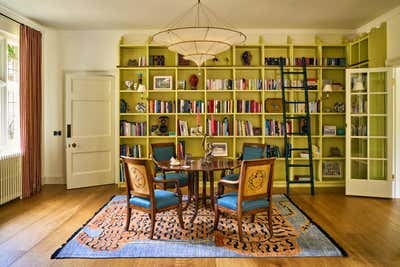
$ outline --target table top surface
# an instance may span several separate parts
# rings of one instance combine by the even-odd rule
[[[240,167],[241,161],[236,159],[229,159],[221,158],[213,159],[211,163],[203,164],[200,158],[196,158],[191,160],[190,164],[186,165],[184,160],[180,160],[180,165],[171,165],[169,160],[163,161],[158,162],[158,167],[166,171],[211,171],[229,169]]]

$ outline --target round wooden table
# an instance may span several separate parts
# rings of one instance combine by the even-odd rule
[[[242,161],[235,159],[230,159],[218,158],[214,159],[209,163],[202,163],[202,158],[195,158],[190,161],[190,164],[185,165],[185,161],[183,160],[180,161],[180,165],[170,165],[170,161],[164,161],[156,162],[157,166],[164,172],[169,171],[185,171],[190,173],[189,177],[192,179],[193,191],[195,198],[195,213],[191,220],[193,222],[197,215],[199,207],[198,203],[199,199],[199,173],[202,172],[203,174],[203,203],[206,207],[206,182],[208,177],[210,184],[210,193],[211,207],[214,208],[214,176],[213,172],[218,170],[233,169],[239,167]],[[192,201],[189,198],[188,201]]]

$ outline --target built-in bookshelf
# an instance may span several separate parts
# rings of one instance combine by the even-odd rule
[[[347,46],[343,44],[331,44],[299,45],[293,44],[275,45],[261,44],[236,46],[218,55],[216,60],[210,60],[200,67],[185,61],[178,55],[169,51],[166,47],[147,45],[142,46],[126,44],[122,41],[119,48],[119,67],[120,98],[128,108],[119,114],[120,122],[146,122],[147,130],[145,136],[119,136],[120,145],[132,146],[140,145],[141,158],[149,158],[152,143],[173,142],[177,145],[177,154],[189,153],[194,157],[203,157],[201,148],[202,136],[197,132],[198,126],[209,134],[208,141],[228,144],[228,158],[236,158],[241,152],[243,143],[266,143],[268,148],[268,155],[277,156],[274,175],[276,185],[283,185],[285,181],[285,170],[282,113],[279,109],[274,112],[266,112],[266,99],[282,99],[280,72],[278,64],[280,56],[285,58],[285,68],[292,71],[300,70],[300,59],[305,56],[308,66],[307,70],[311,113],[312,143],[317,148],[314,156],[316,185],[344,185],[345,151],[345,110],[341,108],[345,105],[345,69],[347,65]],[[341,165],[342,172],[340,176],[324,176],[323,166],[331,165],[331,161]],[[289,142],[295,147],[301,147],[307,144],[306,136],[289,136]],[[287,89],[289,101],[302,101],[304,96],[301,90]],[[293,151],[290,161],[294,163],[307,162],[307,158]],[[286,125],[294,132],[301,132],[302,124],[291,120]],[[292,75],[285,83],[294,85],[303,83],[300,75]],[[245,50],[251,53],[252,59],[249,65],[243,65],[241,58]],[[303,113],[305,107],[300,105],[289,107],[290,113]],[[165,86],[172,89],[154,89],[159,87],[157,78],[166,77]],[[330,92],[323,92],[325,83],[336,84]],[[290,174],[293,179],[297,175],[307,174],[307,168]],[[160,120],[166,121],[169,129],[159,130]],[[144,104],[147,108],[140,113],[136,107]],[[146,89],[144,93],[138,92],[140,82]],[[198,78],[197,87],[193,86],[193,74]],[[132,89],[127,88],[126,81],[133,81]],[[336,133],[328,132],[329,126],[336,129]],[[149,63],[144,66],[138,66],[139,62]]]

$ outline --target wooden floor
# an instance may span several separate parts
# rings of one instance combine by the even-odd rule
[[[302,191],[292,192],[292,199],[348,252],[349,257],[299,258],[270,258],[256,259],[231,258],[177,259],[173,258],[167,259],[150,258],[130,259],[67,259],[51,260],[50,256],[58,248],[102,206],[115,194],[121,193],[115,186],[106,186],[66,191],[63,186],[49,185],[44,187],[41,193],[36,196],[26,200],[17,200],[0,207],[0,266],[142,266],[187,266],[191,267],[224,266],[323,266],[400,266],[400,201],[357,197],[345,197],[342,189],[323,189],[317,190],[317,195],[313,197]],[[278,193],[281,189],[277,189],[274,193]]]

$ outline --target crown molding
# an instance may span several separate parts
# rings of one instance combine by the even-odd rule
[[[356,32],[359,34],[367,33],[371,31],[371,29],[380,27],[382,23],[386,22],[396,15],[400,15],[400,6],[397,6],[397,7],[389,11],[378,17],[356,29]]]
[[[21,23],[41,32],[45,30],[45,27],[42,25],[34,21],[23,16],[17,12],[2,5],[0,5],[0,13],[2,13],[7,16]]]

